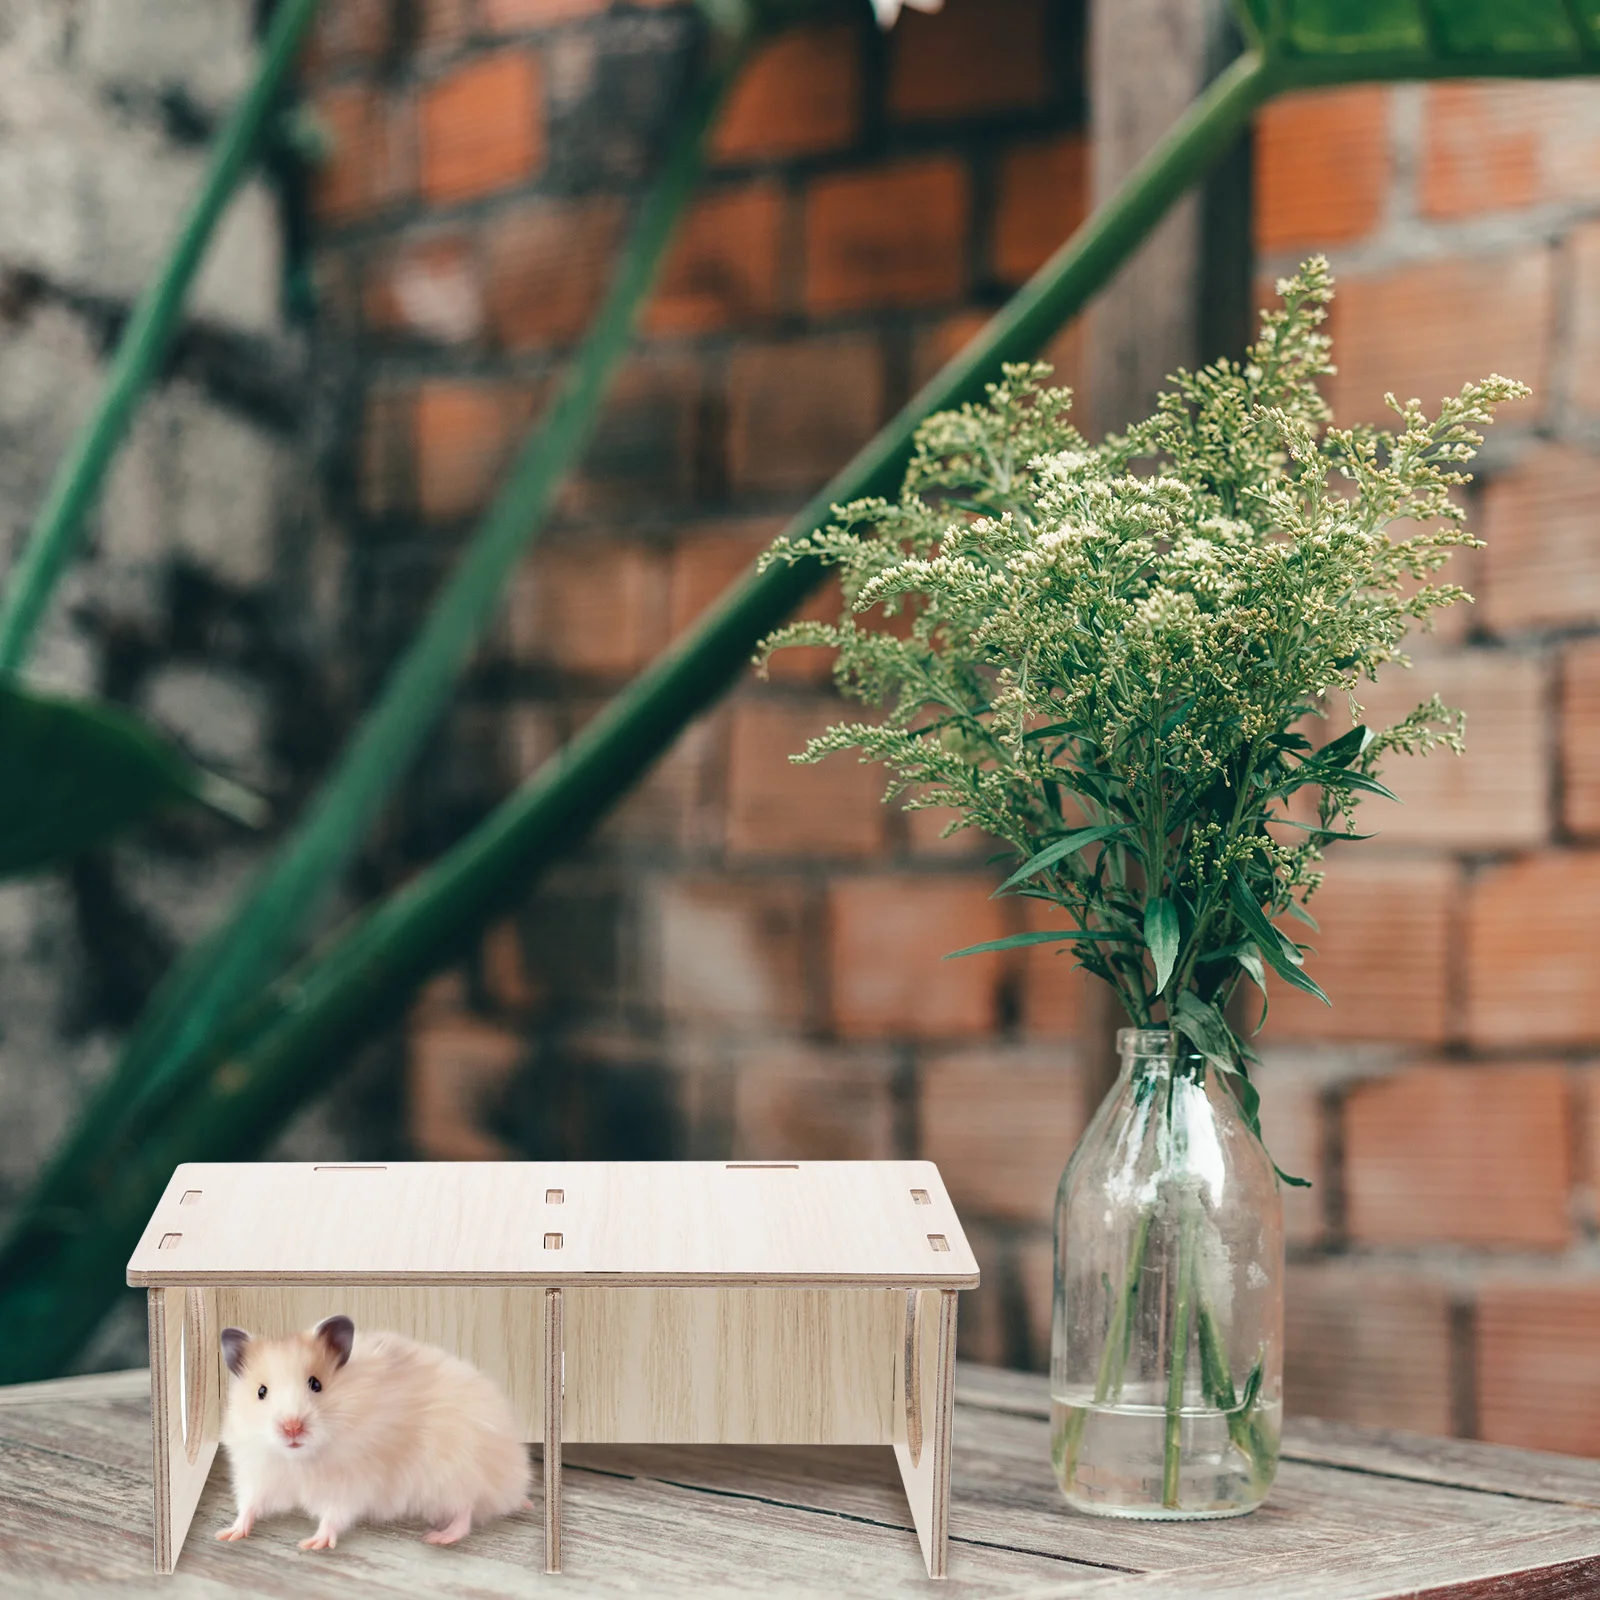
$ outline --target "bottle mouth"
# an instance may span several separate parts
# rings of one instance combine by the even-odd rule
[[[1151,1058],[1176,1059],[1179,1053],[1177,1037],[1168,1028],[1123,1028],[1118,1031],[1116,1038],[1118,1053],[1123,1058]]]

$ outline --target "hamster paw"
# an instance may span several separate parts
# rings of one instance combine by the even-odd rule
[[[247,1538],[252,1531],[254,1520],[253,1514],[240,1513],[233,1524],[217,1532],[216,1538],[221,1541],[238,1541]]]
[[[471,1509],[459,1513],[444,1527],[431,1530],[424,1535],[424,1542],[440,1546],[453,1544],[465,1536],[471,1529]]]
[[[332,1550],[336,1548],[337,1540],[337,1532],[330,1530],[326,1530],[319,1528],[317,1532],[299,1543],[299,1548],[303,1550]]]

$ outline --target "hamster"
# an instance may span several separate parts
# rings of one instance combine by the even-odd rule
[[[392,1332],[357,1333],[351,1318],[338,1314],[301,1333],[278,1339],[256,1339],[236,1327],[223,1330],[220,1343],[231,1376],[222,1428],[238,1508],[235,1522],[216,1536],[227,1541],[247,1538],[257,1518],[297,1509],[319,1519],[315,1533],[301,1542],[301,1549],[333,1550],[341,1534],[355,1523],[424,1519],[430,1524],[427,1543],[454,1544],[480,1522],[528,1508],[529,1460],[507,1400],[489,1379],[465,1361]]]

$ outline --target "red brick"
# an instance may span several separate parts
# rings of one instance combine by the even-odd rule
[[[1565,247],[1568,284],[1566,298],[1566,363],[1570,397],[1575,406],[1591,417],[1600,412],[1600,221],[1575,226],[1568,236]]]
[[[1019,283],[1030,277],[1077,228],[1089,212],[1087,143],[1082,135],[1072,134],[1052,140],[1015,147],[1005,152],[1000,163],[993,254],[993,270],[1004,283]]]
[[[1547,93],[1545,86],[1494,84],[1470,81],[1429,84],[1426,90],[1426,127],[1419,184],[1419,208],[1425,216],[1448,218],[1524,206],[1540,200],[1540,128],[1538,103]]]
[[[1568,1085],[1560,1066],[1420,1065],[1350,1090],[1344,1105],[1344,1173],[1346,1222],[1350,1237],[1359,1244],[1398,1246],[1442,1244],[1559,1249],[1568,1242],[1571,1171]]]
[[[733,1088],[733,1157],[746,1160],[887,1159],[895,1157],[894,1063],[889,1053],[774,1039],[741,1051]]]
[[[423,91],[420,114],[420,178],[423,194],[432,204],[446,204],[490,193],[534,176],[544,161],[543,92],[542,70],[537,56],[517,50],[505,50],[460,67],[437,79]]]
[[[1569,445],[1545,444],[1528,451],[1511,470],[1489,480],[1485,488],[1479,531],[1486,542],[1478,610],[1485,624],[1498,631],[1552,624],[1600,622],[1600,525],[1595,508],[1600,504],[1600,459]]]
[[[1288,1267],[1285,1299],[1285,1404],[1290,1416],[1312,1415],[1367,1426],[1405,1429],[1438,1436],[1452,1433],[1452,1301],[1447,1287],[1410,1269],[1334,1261]]]
[[[1286,1242],[1291,1246],[1321,1244],[1326,1228],[1329,1177],[1326,1164],[1325,1074],[1286,1057],[1283,1052],[1269,1052],[1263,1064],[1251,1073],[1261,1097],[1260,1113],[1263,1142],[1280,1171],[1309,1180],[1311,1188],[1281,1185]],[[1253,990],[1246,996],[1246,1007],[1251,1025],[1259,1015],[1258,994]]]
[[[1552,311],[1551,253],[1537,246],[1491,256],[1455,257],[1398,268],[1382,273],[1343,276],[1331,320],[1337,373],[1330,381],[1330,399],[1340,424],[1395,421],[1382,402],[1386,390],[1403,400],[1418,395],[1433,413],[1441,397],[1457,393],[1464,383],[1498,373],[1532,386],[1536,400],[1502,408],[1500,415],[1507,424],[1527,426],[1544,402],[1548,376],[1548,344]]]
[[[485,506],[513,447],[528,409],[527,397],[501,385],[442,379],[428,382],[418,392],[415,409],[415,447],[419,505],[425,516],[443,520],[469,515]]]
[[[875,338],[846,335],[778,345],[739,344],[730,356],[728,376],[728,469],[733,486],[742,490],[800,491],[820,486],[869,440],[883,418],[885,401],[883,361]]]
[[[743,68],[713,136],[713,155],[721,162],[761,161],[838,149],[853,143],[860,131],[862,96],[859,38],[856,28],[843,25],[789,30],[768,45]]]
[[[1600,1283],[1581,1282],[1493,1283],[1484,1285],[1478,1296],[1476,1352],[1476,1393],[1479,1436],[1489,1442],[1588,1456],[1600,1454]]]
[[[378,516],[412,509],[416,495],[416,395],[410,388],[380,383],[370,390],[365,401],[360,447],[359,496],[363,511]]]
[[[367,324],[380,331],[449,344],[472,342],[482,331],[485,315],[482,287],[471,237],[456,231],[396,242],[379,257],[366,282],[364,302]]]
[[[888,100],[891,116],[902,121],[939,120],[1042,107],[1052,96],[1047,0],[949,0],[937,16],[906,10],[891,37]]]
[[[676,1022],[797,1029],[808,1020],[806,975],[807,893],[804,884],[789,880],[671,879],[660,888],[657,915],[661,1003],[668,1018]]]
[[[331,148],[326,158],[315,170],[312,187],[312,208],[323,221],[344,222],[368,216],[407,197],[414,187],[414,136],[409,105],[405,100],[390,101],[380,92],[361,84],[325,90],[315,101],[316,113],[328,131]]]
[[[1088,1119],[1083,1081],[1068,1050],[1038,1045],[1019,1047],[989,1043],[933,1053],[923,1059],[918,1078],[918,1156],[936,1162],[953,1201],[962,1213],[1050,1224],[1060,1174]]]
[[[307,75],[354,64],[370,63],[382,56],[390,41],[391,0],[324,0],[315,18],[303,61],[303,70]]]
[[[1590,640],[1570,647],[1563,658],[1561,747],[1564,823],[1574,834],[1592,838],[1600,836],[1600,640]]]
[[[818,177],[810,186],[806,205],[805,301],[812,314],[823,315],[882,306],[935,304],[957,298],[966,286],[970,185],[965,165],[950,157],[930,157],[898,162],[890,167]]]
[[[517,576],[509,618],[510,647],[516,660],[544,664],[583,676],[618,678],[631,674],[654,658],[666,642],[664,558],[638,543],[592,541],[540,546]]]
[[[1600,903],[1600,851],[1549,851],[1482,869],[1470,885],[1466,926],[1466,1021],[1472,1043],[1489,1047],[1564,1046],[1600,1042],[1600,986],[1594,982],[1597,951],[1595,909]]]
[[[1316,933],[1290,915],[1278,919],[1285,932],[1317,953],[1306,956],[1306,970],[1331,998],[1328,1006],[1269,974],[1270,1014],[1263,1037],[1268,1043],[1296,1039],[1443,1041],[1453,1029],[1448,980],[1448,936],[1457,916],[1456,868],[1448,860],[1377,855],[1371,845],[1342,847],[1367,851],[1364,856],[1330,854],[1326,881],[1309,906],[1321,929]]]
[[[483,1125],[485,1109],[507,1084],[527,1054],[526,1042],[518,1035],[465,1015],[417,1019],[409,1033],[407,1073],[407,1136],[419,1156],[430,1161],[508,1160],[513,1153]]]
[[[488,304],[496,339],[508,349],[519,350],[573,342],[586,331],[603,296],[621,240],[625,209],[621,200],[605,197],[578,201],[537,201],[506,212],[492,225],[487,238]]]
[[[1087,987],[1102,981],[1078,969],[1069,946],[1048,944],[1025,948],[1020,958],[1022,991],[1022,1024],[1027,1033],[1041,1037],[1076,1038],[1084,1024]],[[1042,930],[1071,926],[1067,914],[1043,902],[1029,899],[1021,902],[1025,928]]]
[[[834,1024],[842,1034],[862,1036],[967,1037],[988,1033],[995,1025],[1010,964],[1003,953],[943,961],[951,951],[1006,934],[1002,903],[989,899],[993,879],[988,875],[915,876],[886,874],[836,880],[830,885],[828,945],[831,1007]]]
[[[673,546],[669,581],[669,635],[675,639],[687,630],[723,595],[752,573],[756,560],[783,528],[783,519],[761,518],[714,524],[684,533]],[[821,685],[830,682],[835,652],[818,647],[795,647],[775,653],[766,673],[773,682]],[[796,615],[800,618],[833,621],[838,617],[843,602],[836,582],[830,580]]]
[[[525,1014],[534,1010],[545,997],[544,986],[536,980],[530,971],[515,918],[508,918],[491,926],[484,936],[480,946],[480,971],[485,992],[492,1003],[503,1012]]]
[[[735,857],[778,856],[865,857],[880,852],[886,837],[886,813],[881,801],[886,778],[881,768],[859,762],[851,752],[832,755],[816,765],[795,765],[788,759],[828,725],[850,716],[850,709],[835,701],[819,705],[750,699],[734,703],[728,761],[727,848]]]
[[[510,33],[539,28],[605,11],[611,0],[480,0],[484,25],[492,31],[499,33]]]
[[[784,205],[783,194],[775,184],[763,183],[708,195],[693,206],[682,223],[644,319],[647,331],[659,334],[696,333],[771,317],[780,309],[782,260],[780,250]]]
[[[1412,670],[1385,667],[1376,685],[1363,683],[1359,691],[1367,726],[1381,728],[1397,722],[1435,691],[1450,705],[1467,713],[1465,754],[1438,749],[1424,755],[1389,754],[1380,769],[1382,781],[1399,796],[1400,804],[1373,796],[1363,797],[1357,816],[1356,831],[1377,834],[1385,844],[1420,844],[1489,849],[1543,843],[1549,835],[1549,788],[1545,718],[1546,670],[1537,658],[1500,651],[1468,650],[1419,656]],[[1325,723],[1316,724],[1310,735],[1317,743],[1347,730],[1350,721],[1341,703]]]
[[[1263,252],[1301,250],[1357,240],[1371,233],[1380,220],[1391,177],[1389,141],[1390,90],[1384,86],[1364,85],[1292,93],[1272,102],[1257,116],[1254,149],[1255,246]]]

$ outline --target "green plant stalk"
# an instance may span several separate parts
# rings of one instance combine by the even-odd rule
[[[1196,1311],[1198,1348],[1201,1364],[1202,1386],[1205,1396],[1225,1417],[1231,1441],[1249,1460],[1253,1480],[1258,1483],[1264,1480],[1270,1468],[1269,1452],[1258,1428],[1258,1419],[1241,1408],[1231,1375],[1230,1365],[1213,1315],[1202,1291],[1197,1297]]]
[[[1179,1509],[1182,1453],[1182,1408],[1187,1366],[1187,1351],[1194,1294],[1196,1233],[1199,1217],[1199,1203],[1196,1197],[1186,1209],[1180,1228],[1177,1267],[1177,1285],[1169,1363],[1164,1446],[1162,1503],[1166,1509]]]
[[[319,0],[285,0],[274,13],[263,43],[260,70],[219,134],[205,174],[162,272],[135,305],[115,354],[100,401],[61,461],[0,603],[0,673],[21,669],[52,593],[81,540],[85,519],[97,498],[105,475],[144,391],[170,343],[188,289],[203,260],[213,232],[246,169]]]
[[[1120,1392],[1133,1329],[1134,1306],[1137,1299],[1154,1208],[1146,1208],[1140,1215],[1112,1319],[1108,1328],[1097,1371],[1093,1403],[1098,1405]],[[1071,1483],[1088,1413],[1088,1407],[1076,1407],[1068,1421],[1062,1469],[1063,1489]]]
[[[90,1334],[116,1293],[123,1263],[177,1161],[242,1158],[261,1150],[303,1100],[332,1081],[340,1059],[369,1029],[391,1020],[417,983],[458,955],[464,943],[523,896],[533,875],[583,834],[745,666],[758,641],[791,613],[824,575],[819,563],[772,567],[737,584],[684,640],[658,660],[476,830],[409,885],[352,924],[226,1025],[184,1030],[188,1048],[146,1056],[151,1073],[118,1074],[26,1200],[0,1255],[0,1382],[58,1372]],[[980,396],[1005,363],[1027,359],[1104,284],[1171,206],[1223,153],[1268,91],[1267,76],[1255,58],[1241,58],[1211,85],[1117,195],[1078,231],[965,351],[947,366],[797,517],[796,530],[819,527],[837,502],[895,491],[923,416]]]

